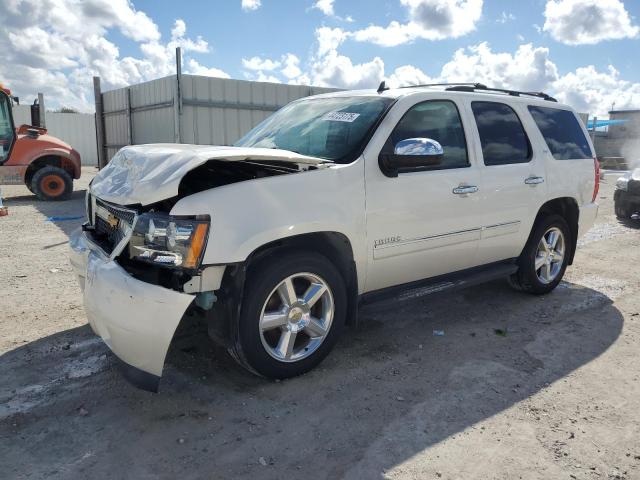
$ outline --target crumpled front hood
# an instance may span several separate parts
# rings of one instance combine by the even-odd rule
[[[92,194],[108,202],[123,205],[131,205],[135,204],[148,205],[177,195],[180,182],[186,173],[210,160],[237,161],[247,160],[288,162],[303,165],[316,165],[332,163],[320,158],[304,156],[290,151],[275,149],[173,144],[151,144],[123,147],[113,158],[108,165],[99,172],[91,183],[90,190]]]

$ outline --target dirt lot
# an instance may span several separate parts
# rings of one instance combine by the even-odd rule
[[[548,297],[534,297],[512,292],[503,281],[461,292],[408,301],[372,305],[363,310],[361,327],[347,330],[337,348],[318,370],[300,378],[274,383],[246,374],[220,351],[212,348],[203,334],[181,337],[170,354],[158,395],[131,388],[120,376],[110,353],[86,325],[80,290],[67,259],[67,236],[82,220],[46,221],[47,217],[83,216],[84,189],[94,170],[87,169],[70,202],[40,203],[23,187],[2,187],[11,215],[0,219],[0,461],[0,478],[254,479],[258,478],[529,479],[640,479],[640,232],[635,224],[622,225],[613,217],[612,188],[616,176],[607,176],[601,190],[601,211],[595,228],[587,235],[562,285]],[[444,330],[444,336],[433,336],[433,330]]]

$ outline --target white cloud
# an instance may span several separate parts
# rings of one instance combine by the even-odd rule
[[[350,89],[369,88],[376,88],[385,77],[385,67],[384,62],[380,57],[376,57],[369,61],[360,63],[355,63],[348,57],[339,53],[338,48],[347,36],[346,32],[338,28],[322,27],[316,30],[317,46],[317,52],[312,58],[310,78],[313,85]],[[396,86],[423,83],[428,83],[431,79],[419,69],[410,65],[405,65],[394,70],[388,80],[390,85]]]
[[[336,87],[348,89],[372,88],[378,85],[384,76],[384,63],[382,59],[377,57],[368,62],[358,64],[354,64],[350,58],[346,56],[338,54],[336,50],[332,50],[313,64],[312,84],[319,86],[323,86]]]
[[[231,78],[229,74],[219,69],[215,68],[206,67],[202,65],[194,59],[189,59],[187,63],[188,68],[186,69],[185,73],[189,74],[205,76],[211,77],[226,78]]]
[[[512,21],[516,19],[515,15],[511,13],[508,13],[504,11],[502,11],[500,15],[496,21],[499,23],[504,24],[510,21]]]
[[[247,71],[244,72],[244,77],[249,80],[277,83],[282,83],[283,79],[276,75],[281,75],[289,84],[298,84],[307,85],[311,83],[308,75],[303,73],[300,67],[300,59],[295,55],[291,53],[286,53],[278,60],[263,58],[256,56],[249,59],[242,59],[243,66]]]
[[[417,67],[410,65],[405,65],[395,69],[393,73],[388,78],[388,86],[395,88],[404,86],[421,85],[438,82],[437,80],[430,77]]]
[[[557,66],[549,59],[549,49],[542,47],[534,47],[530,44],[520,45],[514,54],[506,53],[494,53],[486,42],[477,45],[457,50],[450,61],[443,66],[440,75],[442,81],[459,82],[479,82],[491,86],[501,88],[511,88],[529,91],[538,91],[547,88],[551,82],[558,78]]]
[[[313,6],[313,8],[315,8],[321,11],[324,15],[331,16],[335,15],[334,8],[333,6],[334,0],[317,0]]]
[[[312,7],[312,8],[321,11],[325,15],[334,19],[337,20],[348,23],[353,23],[354,21],[353,17],[350,15],[345,16],[345,17],[337,15],[334,8],[334,0],[316,0]]]
[[[593,66],[580,67],[574,71],[561,74],[556,64],[552,61],[549,49],[528,44],[521,45],[513,52],[496,52],[485,42],[457,50],[449,61],[443,65],[439,72],[425,72],[413,65],[403,65],[388,73],[382,58],[378,57],[359,63],[340,53],[338,48],[344,39],[343,30],[324,27],[316,30],[317,52],[312,56],[309,73],[313,85],[343,88],[374,88],[385,78],[391,87],[421,84],[448,82],[480,82],[494,87],[528,91],[545,91],[580,111],[601,115],[606,114],[615,100],[617,108],[630,108],[640,106],[640,84],[621,80],[618,71],[611,65],[606,72],[599,71]]]
[[[299,66],[300,62],[299,58],[295,54],[287,53],[283,58],[284,68],[280,71],[286,78],[291,80],[301,76],[302,72]]]
[[[270,74],[267,74],[263,72],[258,72],[257,76],[253,78],[252,79],[252,80],[260,82],[281,83],[283,82],[279,79],[279,78],[274,75]]]
[[[242,9],[245,11],[253,11],[258,9],[261,5],[261,0],[242,0],[241,5]]]
[[[590,44],[595,44],[605,40],[637,37],[640,30],[638,26],[632,24],[630,17],[623,4],[620,0],[549,0],[546,5],[544,13],[545,17],[544,30],[550,33],[555,40],[569,45]]]
[[[448,38],[456,38],[467,34],[473,31],[482,14],[483,0],[400,0],[402,5],[408,9],[409,20],[406,24],[393,20],[387,27],[373,25],[361,30],[356,31],[351,34],[356,41],[369,42],[382,46],[389,47],[411,42],[417,39],[438,40]]]
[[[257,56],[255,56],[249,59],[242,59],[242,63],[245,68],[250,70],[261,71],[271,71],[276,69],[282,64],[278,61],[274,61],[270,59],[263,59]]]
[[[336,50],[340,45],[343,42],[349,37],[349,33],[339,28],[320,27],[316,31],[316,37],[318,44],[318,56],[323,56],[333,50]]]
[[[173,50],[179,46],[184,50],[202,53],[205,53],[209,51],[209,47],[207,42],[199,36],[197,37],[195,41],[189,38],[185,37],[186,31],[186,23],[181,19],[176,19],[174,25],[171,31],[171,42],[169,42],[168,47]]]
[[[588,112],[602,116],[608,112],[614,102],[617,109],[636,108],[640,105],[640,83],[633,83],[619,79],[619,73],[611,64],[605,72],[598,72],[594,66],[590,65],[579,68],[559,78],[552,86],[554,92],[559,100],[572,106],[577,110],[583,112]]]
[[[66,105],[86,112],[93,109],[92,75],[101,76],[103,89],[115,88],[171,74],[175,71],[175,48],[180,45],[185,53],[209,51],[209,44],[200,37],[193,39],[186,36],[186,23],[180,19],[176,20],[169,40],[163,43],[158,27],[146,13],[136,10],[128,0],[87,0],[79,3],[74,0],[0,0],[0,10],[4,15],[0,28],[0,50],[4,52],[0,68],[0,80],[28,102],[39,92],[44,92],[48,107]],[[107,37],[115,29],[137,45],[141,53],[137,56],[121,56],[120,49]],[[212,75],[216,69],[208,69]]]
[[[578,111],[605,116],[612,104],[616,101],[616,108],[636,108],[640,103],[640,83],[633,83],[620,79],[619,73],[613,66],[609,66],[606,72],[599,71],[592,65],[578,68],[574,71],[561,74],[556,64],[551,60],[549,49],[542,47],[535,47],[530,44],[520,45],[514,54],[503,52],[494,52],[486,42],[477,45],[458,50],[450,61],[444,65],[436,81],[463,82],[480,82],[491,86],[526,91],[543,91],[570,105]]]

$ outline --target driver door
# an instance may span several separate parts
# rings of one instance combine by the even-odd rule
[[[369,259],[365,291],[371,291],[445,274],[474,266],[481,232],[481,220],[478,191],[479,175],[473,152],[466,140],[472,137],[463,115],[464,109],[451,99],[431,99],[417,103],[407,98],[411,103],[399,101],[390,113],[372,141],[373,148],[365,151],[366,214],[368,253]],[[395,147],[401,141],[412,138],[434,140],[442,146],[443,154],[436,164],[431,160],[416,170],[388,177],[382,170],[377,158],[371,158],[371,154],[384,156],[396,152]]]

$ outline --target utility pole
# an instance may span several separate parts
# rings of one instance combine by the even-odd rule
[[[93,80],[95,103],[95,117],[97,146],[98,164],[98,168],[101,169],[106,166],[105,137],[104,122],[103,105],[100,81],[100,77],[94,76]]]
[[[173,108],[174,106],[174,143],[181,143],[181,126],[182,104],[182,94],[181,90],[182,76],[181,66],[182,62],[181,55],[181,48],[176,46],[176,82],[175,86]]]

